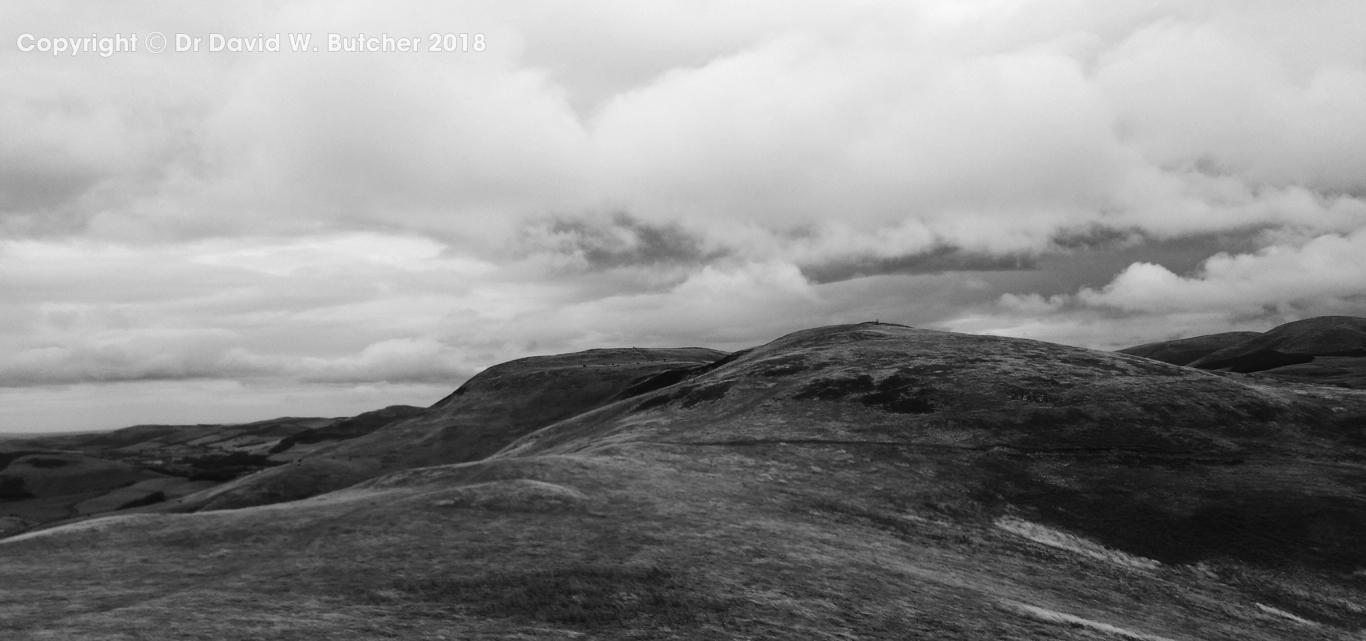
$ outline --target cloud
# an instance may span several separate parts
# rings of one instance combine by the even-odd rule
[[[492,267],[477,260],[444,254],[445,247],[428,239],[365,234],[298,239],[227,239],[136,250],[105,243],[36,240],[0,242],[0,290],[8,303],[0,317],[0,350],[8,356],[0,366],[0,387],[143,380],[290,378],[332,382],[425,382],[465,378],[481,367],[447,357],[452,348],[440,348],[440,322],[466,304],[481,308],[481,290],[458,281],[485,276]],[[420,349],[428,349],[426,362],[416,356]]]
[[[302,359],[299,375],[299,379],[305,382],[338,383],[444,383],[449,385],[454,381],[463,381],[477,372],[479,368],[470,365],[464,361],[464,355],[450,346],[430,338],[404,338],[384,340],[367,346],[355,355],[332,359],[308,357]]]
[[[479,2],[459,10],[416,1],[380,11],[360,3],[256,5],[240,10],[179,7],[159,20],[193,32],[421,33],[434,25],[478,22],[491,46],[476,55],[185,55],[54,60],[8,56],[0,69],[17,89],[0,98],[7,116],[0,173],[11,233],[91,233],[119,241],[392,228],[432,235],[487,257],[535,220],[580,211],[629,211],[639,222],[666,228],[686,220],[702,236],[758,239],[732,253],[810,263],[810,241],[788,242],[798,228],[837,240],[822,260],[856,260],[873,243],[879,260],[921,254],[942,245],[1002,255],[1048,250],[1053,237],[1100,225],[1170,236],[1262,224],[1299,224],[1341,233],[1361,224],[1360,213],[1319,216],[1333,197],[1362,195],[1366,154],[1350,142],[1366,131],[1358,106],[1366,94],[1366,70],[1353,53],[1361,10],[1351,3],[1319,2],[1290,11],[1270,5],[1117,3],[1105,8],[1039,0],[1025,3],[923,3],[917,9],[871,1],[838,12],[818,5],[706,5],[701,17],[672,4],[567,11],[547,2],[542,15]],[[69,22],[91,28],[130,27],[132,22],[108,14]],[[59,29],[62,21],[33,14],[14,18]]]
[[[697,265],[720,256],[708,253],[704,240],[690,233],[677,224],[648,224],[623,212],[609,217],[558,217],[529,224],[522,229],[518,242],[523,252],[532,255],[553,255],[561,264],[578,266],[586,269],[601,270],[625,267],[642,267],[680,265]]]
[[[1057,295],[1051,296],[1046,298],[1036,293],[1032,293],[1021,295],[1006,293],[1000,296],[998,303],[1001,307],[1029,315],[1042,315],[1057,311],[1068,303],[1067,296]]]
[[[1122,159],[1108,130],[1105,105],[1072,59],[1045,50],[944,61],[935,67],[922,60],[923,51],[876,51],[860,43],[833,43],[793,36],[699,68],[671,72],[645,88],[618,96],[597,115],[591,131],[615,191],[641,216],[687,213],[691,220],[739,218],[771,229],[834,222],[859,234],[874,234],[918,220],[931,234],[894,249],[895,254],[923,251],[933,237],[977,250],[1015,250],[1044,244],[1054,228],[1080,223],[1085,212],[1105,205],[1104,195]]]
[[[1218,253],[1184,276],[1158,263],[1133,262],[1102,287],[1082,287],[1075,292],[1045,296],[1035,293],[1004,293],[993,303],[945,323],[952,329],[1040,339],[1111,349],[1152,342],[1234,330],[1264,331],[1284,322],[1322,315],[1366,315],[1366,229],[1347,234],[1326,234],[1306,239],[1278,237],[1259,250],[1243,253]]]
[[[1314,313],[1362,313],[1362,246],[1366,223],[1366,67],[1359,41],[1366,10],[1357,2],[1077,2],[1069,0],[891,2],[607,2],[585,7],[557,3],[295,2],[6,6],[0,15],[0,390],[91,390],[161,381],[203,399],[211,388],[235,398],[338,400],[340,389],[400,389],[412,399],[499,361],[536,353],[623,344],[742,347],[802,326],[873,319],[1119,347],[1179,333],[1251,328]],[[369,34],[481,33],[484,52],[190,54],[60,57],[29,55],[10,48],[17,33],[145,32]]]
[[[1341,2],[1318,2],[1293,8],[1261,5],[1246,12],[1223,11],[1213,19],[1201,22],[1164,21],[1145,26],[1106,55],[1096,79],[1117,106],[1117,124],[1146,159],[1160,166],[1175,167],[1202,162],[1259,184],[1282,187],[1296,185],[1319,191],[1337,192],[1362,190],[1366,151],[1348,142],[1366,135],[1366,116],[1352,106],[1366,99],[1366,72],[1354,51],[1357,38],[1343,25],[1362,24],[1362,8]]]
[[[201,331],[197,332],[158,332],[153,337],[139,331],[112,339],[81,341],[66,345],[33,348],[13,354],[0,368],[0,382],[9,387],[18,387],[86,382],[103,382],[251,377],[269,373],[265,360],[226,346],[222,332]]]
[[[941,246],[927,252],[891,258],[852,257],[841,261],[803,267],[802,274],[814,281],[820,283],[866,277],[872,275],[906,273],[919,274],[949,271],[990,271],[1032,269],[1036,263],[1032,256],[1015,255],[973,254],[950,247]]]
[[[1264,308],[1281,306],[1324,309],[1334,307],[1366,307],[1366,228],[1347,235],[1328,234],[1316,237],[1301,244],[1276,244],[1250,254],[1218,254],[1207,260],[1197,274],[1187,277],[1178,276],[1160,265],[1141,263],[1132,264],[1101,290],[1084,288],[1076,296],[1085,305],[1112,307],[1127,311],[1159,312],[1220,310],[1232,313],[1248,313]]]

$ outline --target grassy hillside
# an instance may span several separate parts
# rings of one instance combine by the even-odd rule
[[[1256,373],[1263,377],[1326,386],[1366,389],[1366,318],[1335,316],[1325,316],[1286,323],[1265,333],[1235,332],[1141,345],[1119,351],[1174,364],[1244,374]]]
[[[0,516],[5,533],[19,532],[42,524],[110,512],[178,504],[184,497],[295,459],[318,444],[331,443],[364,435],[397,420],[421,413],[423,408],[394,406],[343,419],[288,417],[235,425],[144,425],[104,432],[14,436],[0,441]]]
[[[165,506],[169,510],[225,509],[293,500],[341,488],[392,471],[427,465],[478,460],[487,457],[519,437],[553,423],[596,408],[632,384],[666,371],[711,363],[726,354],[703,348],[650,349],[594,349],[572,354],[519,359],[486,369],[420,415],[395,421],[367,435],[317,450],[287,466],[279,467]]]
[[[92,520],[0,540],[0,621],[15,639],[312,639],[1157,639],[1186,640],[1358,639],[1366,620],[1366,557],[1359,539],[1366,507],[1366,392],[1217,374],[1141,358],[1028,341],[868,324],[809,329],[706,365],[702,354],[626,373],[621,352],[593,356],[606,383],[590,383],[584,354],[494,369],[440,405],[446,420],[418,417],[368,435],[372,469],[394,466],[349,488],[294,502],[187,514],[135,514]]]
[[[1151,343],[1124,349],[1118,351],[1122,353],[1140,356],[1176,365],[1187,365],[1209,354],[1259,336],[1258,332],[1227,332],[1182,339]]]

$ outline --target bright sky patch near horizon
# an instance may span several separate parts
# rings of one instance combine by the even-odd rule
[[[1258,330],[1312,315],[1366,313],[1366,7],[1361,2],[987,0],[923,2],[519,2],[6,2],[0,18],[0,432],[114,428],[139,423],[239,422],[288,415],[342,416],[397,403],[432,404],[481,368],[518,357],[609,346],[745,348],[805,327],[876,319],[930,328],[1018,336],[1105,349],[1226,330]]]

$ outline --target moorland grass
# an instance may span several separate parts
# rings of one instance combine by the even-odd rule
[[[566,567],[515,572],[490,572],[474,576],[458,576],[397,581],[393,589],[422,601],[469,607],[478,616],[521,619],[528,618],[550,623],[589,628],[648,622],[651,626],[692,627],[707,624],[724,624],[732,620],[733,601],[708,594],[678,571],[656,567],[617,566],[609,567],[579,564]]]

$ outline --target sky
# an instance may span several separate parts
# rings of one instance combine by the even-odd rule
[[[1231,330],[1264,330],[1301,317],[1366,314],[1366,4],[1349,1],[980,0],[372,2],[20,1],[0,4],[0,432],[108,429],[143,423],[226,423],[286,416],[344,416],[393,404],[429,405],[484,368],[515,358],[611,346],[746,348],[810,326],[878,320],[925,328],[1030,338],[1101,349]]]

